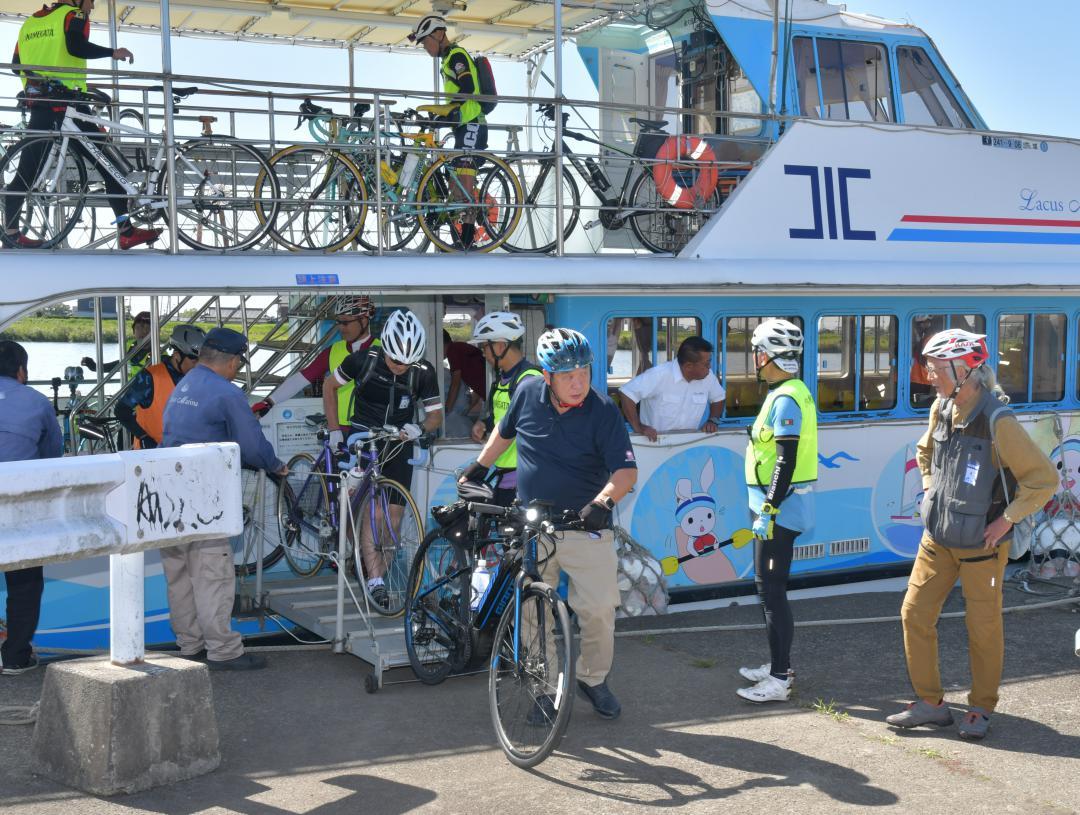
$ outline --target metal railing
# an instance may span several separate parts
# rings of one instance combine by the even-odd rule
[[[495,250],[526,253],[675,252],[713,215],[769,146],[767,115],[708,110],[713,122],[761,122],[760,135],[684,134],[683,127],[702,118],[702,110],[549,98],[503,96],[487,119],[489,142],[486,151],[455,150],[450,128],[432,119],[433,92],[233,80],[227,78],[130,72],[87,71],[90,81],[109,87],[118,97],[96,101],[109,131],[89,140],[118,165],[125,190],[108,193],[94,164],[60,158],[51,187],[37,177],[41,221],[58,221],[78,209],[77,222],[61,239],[45,242],[57,251],[113,248],[118,218],[108,208],[130,210],[132,224],[161,229],[175,215],[180,247],[218,251],[350,251],[367,253]],[[20,200],[19,222],[6,227],[13,231],[32,222],[30,198],[12,187],[21,140],[35,136],[55,141],[56,133],[24,131],[0,135],[9,159],[0,158],[0,198]],[[165,140],[157,131],[176,131],[176,151],[164,150]],[[15,100],[0,100],[0,117],[15,111]],[[477,169],[474,183],[462,171],[470,156]],[[320,111],[296,120],[305,101]],[[462,237],[463,225],[474,226],[472,243]],[[167,85],[174,98],[160,97]],[[309,132],[292,127],[307,123]]]

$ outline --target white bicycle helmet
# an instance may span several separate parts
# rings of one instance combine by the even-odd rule
[[[990,358],[985,335],[977,334],[961,329],[949,329],[935,334],[928,340],[923,349],[923,356],[943,360],[959,360],[972,370],[981,366]]]
[[[440,15],[430,14],[420,19],[412,33],[408,35],[409,42],[418,43],[431,34],[440,29],[446,30],[447,26],[446,20]]]
[[[382,329],[381,344],[384,351],[391,359],[402,364],[413,364],[422,359],[426,344],[426,333],[418,318],[411,311],[398,309],[391,313]]]
[[[172,330],[170,337],[170,344],[175,350],[188,357],[198,357],[205,338],[205,332],[196,326],[188,325],[177,325]]]
[[[793,374],[798,373],[798,358],[803,350],[803,332],[797,325],[787,320],[776,318],[763,321],[754,329],[751,339],[752,350],[764,352],[780,369]]]
[[[469,344],[476,346],[486,342],[514,342],[519,340],[525,335],[525,328],[518,314],[510,312],[496,311],[485,315],[475,324]]]

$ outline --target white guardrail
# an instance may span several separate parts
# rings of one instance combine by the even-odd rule
[[[110,646],[112,662],[119,664],[135,663],[145,658],[143,550],[241,534],[243,530],[240,455],[236,443],[220,443],[45,460],[0,463],[0,571],[109,554],[110,558]]]

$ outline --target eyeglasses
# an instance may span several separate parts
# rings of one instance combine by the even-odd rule
[[[344,319],[339,319],[335,320],[336,324],[342,326],[347,325],[354,322],[358,322],[363,318],[359,317],[351,317]]]
[[[927,375],[930,377],[936,377],[948,372],[948,368],[944,366],[938,367],[927,364],[925,367]]]

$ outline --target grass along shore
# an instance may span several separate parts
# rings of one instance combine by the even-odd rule
[[[85,317],[26,317],[0,332],[0,339],[24,342],[94,342],[94,319]],[[103,342],[115,343],[117,339],[117,320],[106,318],[103,322]],[[274,325],[259,323],[249,327],[249,341],[258,341],[264,339]],[[187,324],[183,321],[173,321],[162,326],[160,335],[162,343],[167,342],[174,325]],[[207,331],[216,326],[215,322],[197,322],[197,326]],[[240,323],[225,323],[226,327],[242,332]],[[283,332],[276,339],[286,339],[287,333]],[[126,336],[132,337],[130,325]]]

